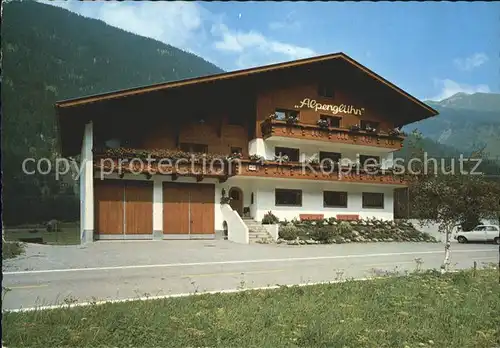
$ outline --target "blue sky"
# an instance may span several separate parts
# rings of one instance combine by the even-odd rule
[[[100,19],[109,24],[143,36],[147,36],[197,54],[228,71],[342,51],[418,98],[439,100],[460,92],[500,92],[500,3],[474,2],[410,2],[359,3],[329,2],[99,2],[55,1],[51,3],[88,17]]]

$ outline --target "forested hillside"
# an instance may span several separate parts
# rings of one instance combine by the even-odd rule
[[[53,176],[23,175],[21,164],[26,157],[43,158],[56,158],[55,147],[56,141],[54,104],[57,100],[150,84],[223,72],[220,68],[194,55],[154,40],[138,36],[110,26],[100,21],[83,17],[60,8],[31,1],[13,1],[3,5],[2,38],[3,61],[2,116],[3,210],[4,223],[11,224],[52,219],[77,218],[79,213],[78,202],[71,188],[62,193]]]
[[[421,131],[423,135],[441,144],[453,147],[465,153],[483,149],[488,156],[495,159],[500,160],[500,94],[486,93],[477,93],[469,95],[464,93],[458,93],[439,102],[427,101],[427,103],[439,111],[439,116],[412,124],[408,129],[417,128]]]

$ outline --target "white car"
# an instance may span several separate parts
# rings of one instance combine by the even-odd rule
[[[459,243],[476,242],[490,242],[492,241],[497,244],[500,244],[500,231],[499,226],[493,225],[477,225],[473,230],[469,231],[459,231],[454,237]]]

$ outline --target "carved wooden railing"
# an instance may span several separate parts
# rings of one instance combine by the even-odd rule
[[[108,174],[113,173],[117,173],[122,176],[126,173],[139,174],[143,174],[150,178],[153,174],[167,175],[171,175],[174,181],[180,176],[187,176],[196,177],[197,181],[201,181],[204,178],[217,178],[221,182],[225,181],[236,172],[233,168],[237,165],[231,161],[227,156],[212,154],[192,154],[174,150],[145,150],[123,149],[116,149],[112,150],[94,150],[94,169]]]
[[[284,163],[265,161],[252,161],[244,159],[237,161],[238,165],[235,169],[237,171],[237,175],[287,179],[301,179],[348,182],[401,185],[407,185],[404,175],[394,173],[389,169],[384,170],[380,169],[376,169],[332,166],[322,166],[318,164],[310,164],[295,162]]]
[[[353,131],[345,128],[323,128],[317,125],[300,123],[292,124],[288,124],[284,121],[275,120],[268,118],[261,123],[261,130],[264,139],[273,136],[277,136],[309,140],[318,140],[339,143],[370,146],[388,148],[397,150],[403,147],[404,136],[398,135],[390,135],[389,133],[381,132],[373,133],[361,130],[357,131]]]
[[[392,170],[385,170],[374,168],[366,168],[347,166],[339,166],[338,163],[322,165],[318,164],[295,162],[279,162],[236,158],[232,159],[225,155],[184,153],[176,150],[149,150],[116,149],[103,151],[94,150],[94,168],[104,174],[118,173],[122,177],[127,173],[144,175],[149,179],[154,174],[171,175],[174,181],[180,176],[187,176],[196,177],[198,182],[206,178],[217,178],[221,183],[233,176],[249,176],[288,179],[300,179],[371,183],[382,184],[407,185],[404,176],[398,174],[394,174]]]

